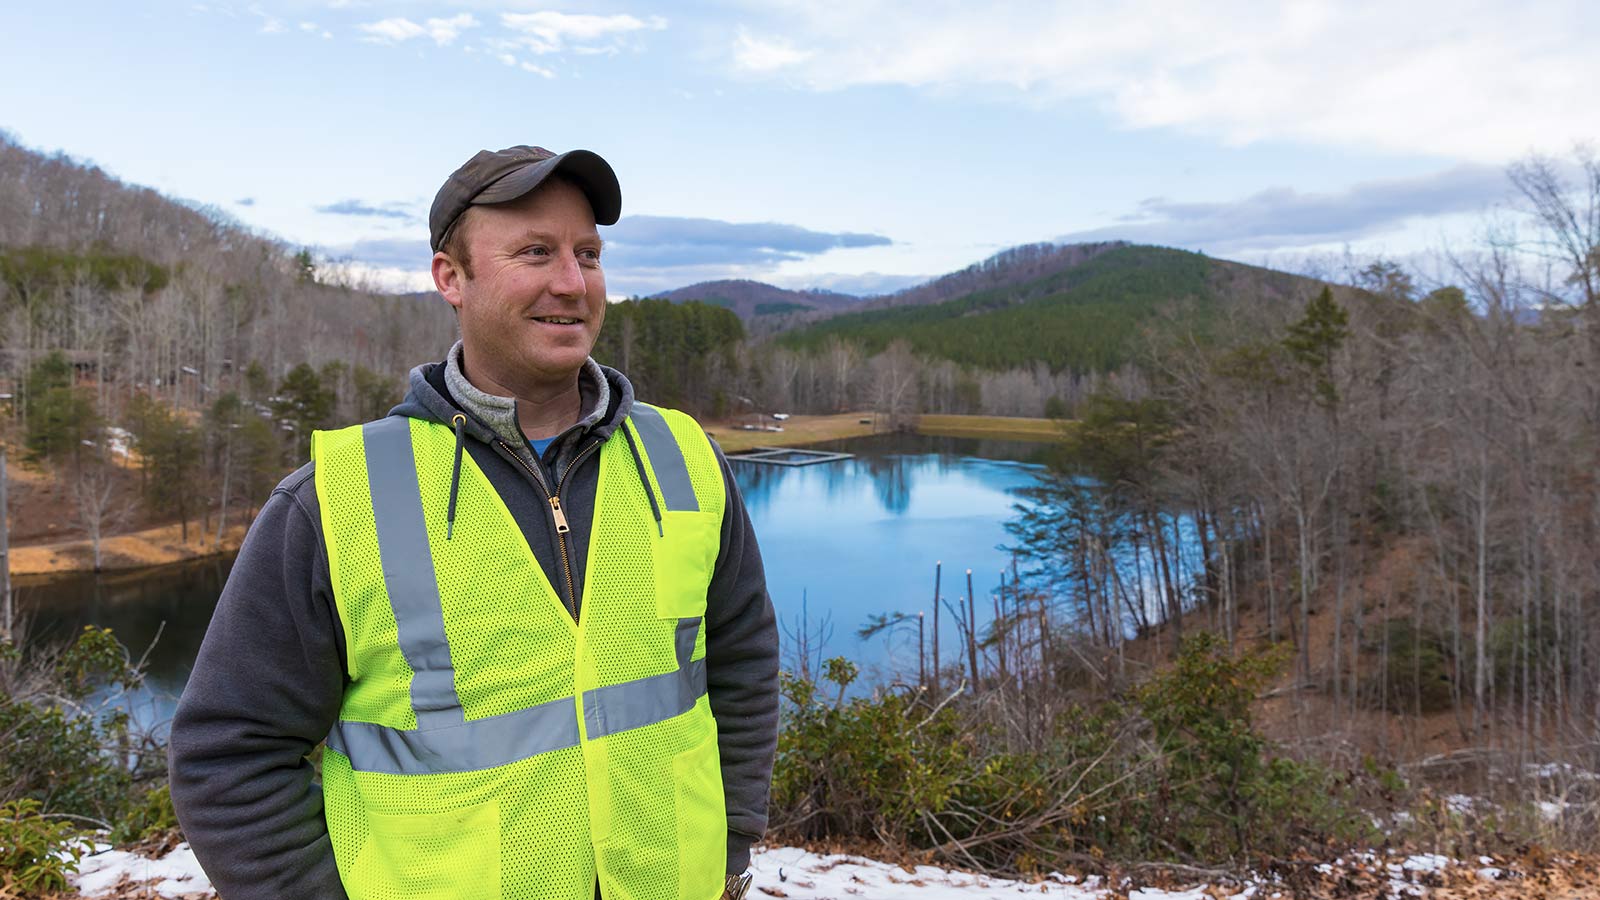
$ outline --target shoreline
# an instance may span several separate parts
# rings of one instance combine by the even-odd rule
[[[221,543],[214,542],[215,532],[203,534],[197,523],[190,523],[190,541],[183,541],[181,525],[172,524],[104,537],[101,541],[101,573],[117,573],[169,565],[237,553],[248,526],[243,523],[232,525],[224,532]],[[10,548],[11,575],[15,586],[35,586],[70,576],[94,574],[92,543],[86,538],[51,543],[16,546]]]
[[[213,542],[214,531],[202,535],[199,523],[191,523],[189,541],[184,541],[178,523],[108,536],[101,540],[102,573],[124,572],[187,562],[238,552],[249,524],[233,524],[225,532],[220,543]],[[796,415],[783,422],[784,432],[744,431],[734,421],[708,422],[705,429],[728,454],[769,446],[800,446],[883,433],[872,424],[881,418],[868,411],[825,415]],[[1063,425],[1055,420],[988,416],[926,415],[916,417],[913,432],[924,435],[1032,441],[1060,440]],[[93,574],[92,545],[87,538],[40,544],[17,545],[10,548],[10,574],[17,583],[31,586],[70,576]]]
[[[737,429],[736,421],[707,422],[706,429],[726,453],[736,453],[756,448],[778,446],[803,446],[835,440],[892,433],[888,428],[877,428],[873,423],[887,421],[887,417],[867,411],[820,415],[797,415],[782,423],[784,432],[745,431]],[[926,414],[909,418],[912,433],[933,436],[1010,440],[1032,442],[1054,442],[1065,438],[1065,422],[1054,419],[948,414]]]

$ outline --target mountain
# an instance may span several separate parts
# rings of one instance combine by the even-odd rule
[[[1173,307],[1191,324],[1203,330],[1222,296],[1247,295],[1269,301],[1310,296],[1322,283],[1298,276],[1168,248],[1114,243],[1053,248],[1038,244],[1005,252],[979,265],[782,334],[776,340],[787,347],[814,349],[833,337],[855,342],[874,353],[896,340],[905,340],[919,353],[984,368],[1001,369],[1041,362],[1054,371],[1107,371],[1131,359],[1140,329],[1164,308]]]
[[[1004,250],[966,268],[884,296],[871,299],[860,305],[859,310],[937,304],[983,290],[993,290],[1030,283],[1086,262],[1106,252],[1128,246],[1125,241],[1062,245],[1043,243],[1021,245]]]
[[[751,280],[718,280],[698,283],[655,295],[656,299],[684,302],[693,300],[730,309],[747,322],[758,317],[784,316],[801,312],[852,309],[861,303],[861,298],[853,295],[823,290],[790,290]]]

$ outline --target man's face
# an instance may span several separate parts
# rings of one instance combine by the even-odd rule
[[[575,378],[594,346],[606,312],[606,287],[600,264],[601,245],[592,208],[581,190],[563,179],[553,179],[517,201],[471,208],[461,223],[474,277],[470,278],[441,254],[435,255],[434,278],[446,300],[457,308],[471,376],[485,375],[497,384],[515,390],[562,384]]]

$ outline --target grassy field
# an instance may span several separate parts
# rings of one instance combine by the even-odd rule
[[[768,446],[795,446],[845,438],[864,436],[874,434],[874,415],[870,412],[853,412],[822,416],[796,415],[783,423],[768,422],[782,425],[784,432],[745,431],[736,429],[737,421],[706,423],[706,429],[726,453],[730,453]],[[861,424],[861,419],[866,419],[869,424]]]
[[[884,421],[868,411],[821,416],[796,415],[782,423],[784,432],[739,431],[733,422],[708,423],[707,430],[725,451],[730,453],[768,446],[799,446],[838,439],[874,434],[873,421]],[[955,415],[922,415],[918,420],[916,431],[923,434],[960,437],[991,438],[1027,441],[1052,441],[1062,439],[1063,424],[1050,419]]]

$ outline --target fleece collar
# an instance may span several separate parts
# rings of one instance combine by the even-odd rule
[[[456,413],[466,413],[467,435],[490,444],[498,439],[520,453],[532,454],[516,420],[514,399],[484,393],[466,380],[460,369],[461,342],[457,341],[443,361],[417,366],[410,372],[407,397],[388,413],[447,424]],[[578,443],[575,439],[588,435],[601,440],[607,439],[630,413],[634,400],[633,386],[620,371],[596,363],[591,357],[579,372],[580,399],[585,415],[555,439],[557,444]]]
[[[463,342],[458,340],[447,353],[444,375],[450,394],[464,410],[474,414],[498,437],[514,447],[526,440],[517,417],[515,398],[488,394],[472,384],[463,373]],[[591,358],[586,360],[578,376],[581,416],[573,425],[563,431],[563,435],[575,428],[580,436],[604,420],[609,409],[611,390],[601,366]]]

